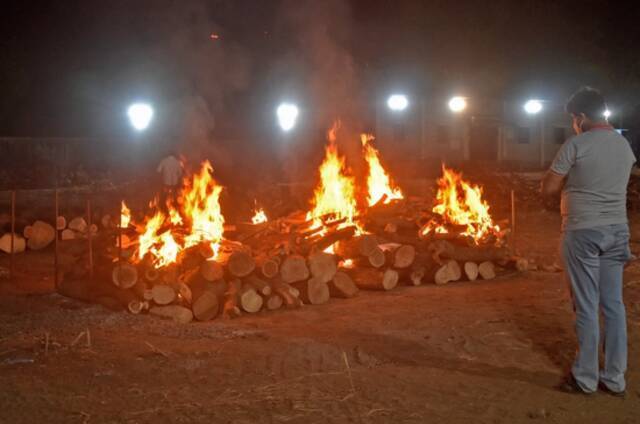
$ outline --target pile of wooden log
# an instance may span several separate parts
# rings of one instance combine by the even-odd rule
[[[13,224],[14,229],[13,240],[13,253],[21,253],[28,249],[31,250],[42,250],[52,245],[56,237],[60,240],[86,239],[90,234],[94,236],[98,233],[98,226],[94,224],[88,225],[84,217],[78,216],[68,221],[64,216],[60,215],[56,219],[54,224],[53,220],[39,219],[32,220],[22,217],[17,218]],[[0,251],[7,253],[11,253],[11,223],[8,221],[3,223],[3,227],[9,230],[0,237]]]
[[[134,314],[147,313],[185,323],[193,320],[206,321],[219,317],[230,318],[267,311],[326,303],[332,298],[352,298],[362,290],[389,291],[400,285],[444,284],[455,281],[494,278],[499,270],[507,268],[527,270],[526,260],[513,257],[507,248],[494,245],[477,246],[465,238],[425,239],[418,236],[420,227],[425,223],[425,208],[418,202],[405,200],[373,205],[365,216],[358,217],[358,227],[328,216],[308,221],[301,212],[274,221],[257,224],[240,223],[230,228],[215,260],[211,260],[212,250],[206,242],[181,251],[176,263],[156,269],[151,258],[135,258],[137,234],[133,228],[120,231],[110,224],[92,237],[93,252],[88,252],[86,239],[76,236],[84,231],[71,222],[65,228],[74,231],[74,236],[60,241],[60,263],[59,291],[66,295],[117,309],[125,309]]]

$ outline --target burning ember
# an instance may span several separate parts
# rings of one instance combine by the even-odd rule
[[[443,175],[438,181],[438,190],[436,198],[436,204],[431,211],[440,216],[433,219],[422,228],[421,235],[426,235],[433,232],[440,234],[449,233],[452,226],[460,226],[464,228],[460,235],[471,237],[477,243],[484,241],[491,236],[501,236],[500,226],[494,224],[489,211],[489,204],[482,199],[482,188],[463,180],[461,174],[447,168],[443,165]]]
[[[127,228],[129,225],[131,221],[131,212],[124,201],[122,201],[121,204],[120,225],[121,228]]]
[[[265,212],[263,208],[259,208],[261,209],[256,209],[256,210],[253,217],[252,216],[252,221],[253,225],[263,223],[268,221],[268,219]]]
[[[403,199],[403,195],[401,190],[393,185],[390,177],[381,164],[378,150],[371,145],[371,141],[375,138],[372,135],[362,134],[361,139],[365,159],[368,165],[369,171],[367,178],[368,197],[367,199],[369,207],[380,201],[386,195],[384,202],[386,205],[395,199]]]
[[[355,177],[348,175],[344,157],[338,155],[336,141],[337,124],[328,132],[328,144],[325,150],[325,158],[319,169],[320,177],[320,182],[314,193],[312,201],[312,209],[307,214],[307,220],[314,220],[314,227],[325,225],[323,220],[344,220],[338,228],[353,225],[357,225],[355,221],[358,214],[356,195]]]
[[[209,259],[215,258],[218,252],[224,229],[224,218],[221,212],[219,200],[222,189],[215,181],[212,176],[213,171],[209,162],[205,161],[202,165],[200,172],[184,179],[184,185],[179,195],[177,205],[172,202],[167,202],[167,214],[159,209],[143,224],[138,226],[139,238],[139,245],[136,257],[141,260],[148,256],[157,269],[176,262],[181,251],[187,248],[203,243],[209,244],[213,254]]]

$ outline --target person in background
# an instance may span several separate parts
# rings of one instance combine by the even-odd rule
[[[161,207],[164,207],[168,199],[173,200],[180,186],[183,173],[183,165],[175,151],[169,151],[168,155],[162,159],[157,168],[157,172],[160,174],[162,181],[162,187],[160,203]]]
[[[625,396],[625,374],[627,367],[627,334],[625,308],[622,295],[624,265],[631,258],[626,205],[627,186],[631,169],[636,160],[627,140],[616,132],[604,116],[606,105],[603,96],[593,88],[583,88],[574,94],[567,103],[566,110],[571,116],[576,135],[563,144],[543,180],[541,190],[544,195],[553,195],[561,191],[562,237],[561,250],[566,273],[570,284],[576,319],[575,325],[579,347],[571,372],[559,389],[569,393],[590,394],[599,390],[618,396]],[[599,371],[600,311],[604,319],[604,368]]]

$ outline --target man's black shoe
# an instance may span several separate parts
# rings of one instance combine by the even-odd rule
[[[624,391],[619,392],[613,391],[607,387],[604,383],[600,382],[598,386],[599,390],[609,395],[620,398],[626,398],[626,391],[622,390]]]
[[[573,375],[569,374],[561,384],[557,386],[557,389],[565,393],[574,394],[588,395],[592,395],[594,393],[584,391],[578,384]]]

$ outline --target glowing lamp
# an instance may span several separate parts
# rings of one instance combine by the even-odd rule
[[[525,112],[529,114],[537,114],[541,112],[543,108],[542,102],[538,100],[530,100],[525,103],[524,108]]]
[[[407,96],[400,94],[394,94],[389,97],[387,101],[387,106],[393,111],[403,111],[408,107],[409,103]]]
[[[448,104],[450,110],[455,113],[459,113],[465,110],[467,106],[467,102],[465,98],[463,97],[457,96],[452,98],[451,98]]]
[[[130,106],[127,111],[127,115],[132,126],[138,131],[142,131],[147,129],[151,122],[153,118],[154,113],[153,109],[150,105],[143,103],[135,103]]]
[[[287,103],[283,103],[278,106],[276,113],[278,121],[280,126],[283,131],[289,131],[295,127],[296,123],[299,113],[299,109],[295,104]]]

